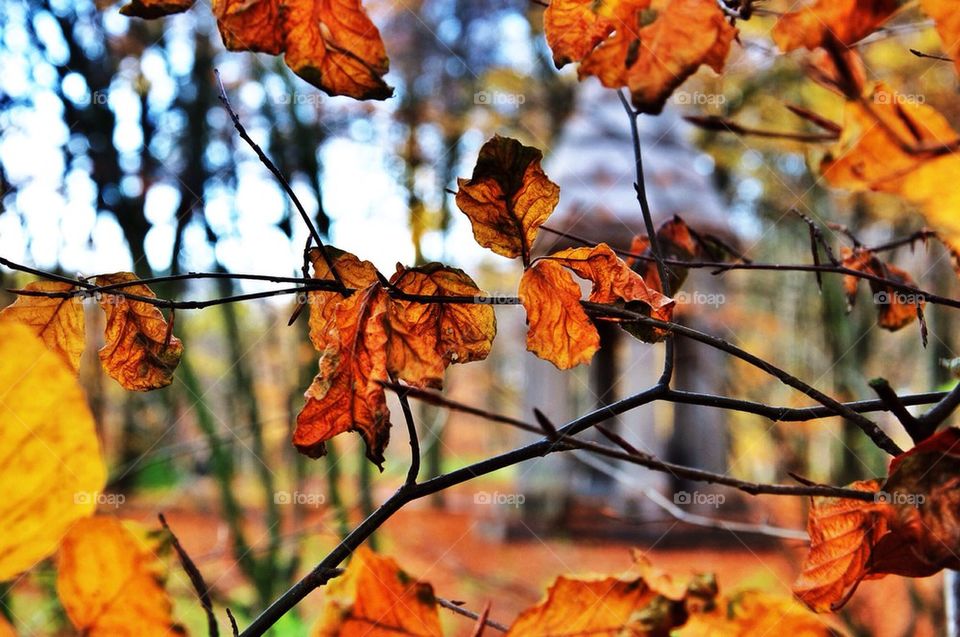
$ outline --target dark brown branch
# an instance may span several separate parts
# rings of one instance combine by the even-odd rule
[[[884,403],[888,409],[900,422],[915,444],[930,436],[932,431],[908,411],[904,403],[885,378],[875,378],[868,382],[870,386]]]
[[[931,59],[939,61],[950,62],[954,61],[949,57],[939,55],[931,54],[926,53],[913,48],[909,48],[909,52],[915,56],[920,58]]]
[[[946,420],[960,405],[960,384],[957,384],[954,388],[943,397],[939,403],[938,403],[925,414],[918,418],[925,431],[929,431],[930,436],[942,422]]]
[[[769,131],[747,127],[720,116],[684,116],[685,120],[702,129],[711,131],[732,133],[739,136],[749,136],[809,143],[818,143],[835,141],[839,138],[839,134],[834,132],[820,133],[798,133],[783,131]]]
[[[158,517],[161,524],[168,534],[173,548],[176,553],[183,568],[187,574],[205,612],[207,619],[209,637],[219,637],[219,626],[213,610],[213,606],[210,594],[210,590],[198,568],[180,543],[178,539],[169,526],[163,514],[159,512]]]

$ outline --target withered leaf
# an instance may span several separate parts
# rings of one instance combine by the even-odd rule
[[[131,300],[118,293],[103,292],[98,300],[106,315],[105,344],[98,354],[105,371],[126,389],[144,391],[165,387],[172,383],[174,372],[179,363],[184,349],[181,341],[170,333],[171,328],[157,307],[144,301]],[[138,280],[134,274],[127,272],[96,276],[96,285],[105,286]],[[145,285],[138,284],[121,288],[126,293],[155,299],[154,293]]]
[[[812,3],[781,16],[773,29],[773,39],[782,51],[790,51],[802,47],[812,50],[824,45],[826,41],[831,40],[846,46],[850,46],[868,35],[884,23],[897,9],[900,3],[898,0],[816,0]]]
[[[149,537],[144,529],[126,525],[114,517],[99,516],[83,520],[74,525],[63,539],[57,560],[57,591],[66,613],[74,627],[89,637],[153,637],[185,635],[185,631],[172,620],[172,601],[162,586],[164,570],[155,553],[159,549],[157,541]]]
[[[331,349],[324,356],[320,371],[306,392],[306,404],[298,416],[293,442],[301,452],[312,457],[322,456],[326,451],[324,442],[336,435],[348,431],[358,431],[365,442],[368,458],[382,468],[384,450],[389,439],[389,414],[381,381],[387,381],[387,342],[388,336],[386,318],[388,299],[385,291],[376,283],[340,301],[334,311],[338,345],[335,351]]]
[[[392,95],[392,90],[382,78],[389,71],[389,61],[377,27],[373,24],[359,0],[214,0],[212,8],[227,50],[263,52],[273,54],[285,53],[285,63],[299,76],[330,95],[345,95],[359,99],[386,99]]]
[[[6,495],[0,501],[0,581],[9,580],[52,553],[63,535],[77,520],[92,514],[96,507],[96,498],[107,480],[94,421],[74,372],[61,357],[49,350],[28,326],[13,321],[0,321],[0,384],[4,389],[0,409],[0,488]]]
[[[496,331],[496,320],[492,305],[484,304],[447,302],[437,303],[391,299],[389,311],[390,335],[388,349],[388,369],[391,374],[416,386],[441,387],[445,368],[453,363],[464,363],[485,359],[490,351]],[[404,293],[426,297],[482,297],[483,293],[469,276],[461,270],[436,263],[408,269],[398,265],[397,271],[391,279],[391,284]]]
[[[596,76],[608,88],[629,88],[635,109],[645,113],[659,113],[674,90],[703,65],[708,65],[717,72],[721,72],[732,41],[737,33],[713,0],[618,0],[600,3],[583,0],[559,0],[551,3],[545,14],[544,27],[547,40],[553,50],[555,63],[561,66],[570,61],[581,62],[578,71],[580,78],[590,75]]]
[[[526,265],[530,260],[530,250],[539,228],[552,213],[559,200],[559,187],[548,179],[541,167],[542,153],[536,148],[525,146],[515,139],[495,136],[484,144],[480,151],[472,177],[468,179],[458,179],[459,189],[456,195],[456,203],[471,221],[475,238],[479,244],[501,255],[512,258],[520,256]]]
[[[889,285],[870,280],[869,285],[878,316],[878,325],[890,331],[896,331],[916,320],[918,315],[918,305],[921,311],[925,306],[925,299],[920,295],[908,294]],[[906,285],[914,286],[914,282],[908,273],[897,267],[882,261],[873,252],[861,247],[852,248],[843,247],[841,253],[841,262],[844,267]],[[846,275],[842,278],[849,306],[854,304],[861,279],[853,275]]]
[[[415,635],[419,637],[443,637],[436,599],[430,584],[416,580],[402,570],[393,559],[375,554],[366,547],[360,547],[354,552],[345,573],[325,587],[325,603],[323,613],[311,633],[311,637],[395,637],[399,635]]]
[[[85,345],[84,322],[84,313],[82,299],[77,297],[64,298],[20,295],[14,303],[0,311],[0,320],[10,320],[26,325],[43,340],[47,347],[59,355],[76,374],[79,370],[80,360]],[[29,291],[56,292],[69,292],[77,289],[68,283],[51,281],[34,281],[24,287]]]
[[[527,312],[528,329],[527,342],[528,350],[564,369],[589,361],[599,346],[599,333],[580,305],[580,288],[563,267],[594,283],[588,299],[592,303],[611,304],[622,302],[630,309],[646,311],[650,317],[668,322],[672,317],[674,301],[648,286],[640,275],[633,271],[604,243],[591,248],[585,247],[568,249],[540,259],[524,272],[520,285],[520,298]],[[654,331],[649,336],[654,339],[662,336]]]

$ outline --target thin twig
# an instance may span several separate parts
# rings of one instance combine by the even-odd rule
[[[908,411],[904,403],[885,378],[874,378],[868,384],[885,404],[890,412],[896,417],[910,436],[914,443],[918,443],[931,435],[932,431]]]
[[[416,425],[405,389],[397,392],[398,397],[406,423],[411,451],[411,462],[405,480],[405,486],[412,486],[416,484],[419,475],[421,463],[421,456],[419,438]]]
[[[275,177],[298,211],[311,236],[319,249],[341,293],[345,296],[348,292],[322,239],[315,225],[287,180],[278,168],[269,158],[258,144],[252,140],[240,120],[238,115],[231,105],[227,96],[225,88],[218,70],[214,68],[219,90],[219,98],[227,111],[241,139],[248,144],[260,160]]]
[[[683,116],[685,120],[701,129],[718,132],[728,132],[740,136],[748,136],[808,143],[819,143],[835,141],[839,138],[839,134],[834,132],[818,133],[798,133],[786,131],[771,131],[747,127],[720,116],[694,116]]]
[[[475,620],[479,620],[481,615],[464,607],[461,603],[443,598],[435,597],[438,605],[459,615]],[[483,624],[501,632],[506,632],[510,629],[506,625],[491,619],[488,616],[484,618]]]
[[[159,512],[158,517],[161,524],[168,534],[173,548],[177,554],[180,562],[198,596],[207,618],[209,637],[219,637],[219,626],[213,610],[213,606],[210,594],[210,590],[198,568],[180,543],[178,539],[169,526],[163,514]]]

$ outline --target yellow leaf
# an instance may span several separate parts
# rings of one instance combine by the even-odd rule
[[[390,335],[388,349],[388,369],[392,374],[416,386],[442,387],[443,373],[448,365],[486,359],[490,351],[496,331],[496,319],[491,305],[463,303],[429,303],[399,299],[391,299],[389,314]],[[435,263],[409,269],[399,266],[390,282],[404,293],[426,297],[444,296],[476,298],[484,294],[464,271]]]
[[[99,516],[80,521],[72,527],[63,540],[58,556],[57,589],[59,597],[72,624],[87,637],[152,637],[182,635],[186,632],[172,620],[172,603],[162,585],[164,570],[155,553],[157,544],[149,539],[143,530],[135,527],[128,528],[120,521],[111,517]]]
[[[18,297],[14,303],[0,311],[0,320],[9,320],[18,322],[27,326],[44,341],[47,347],[59,355],[76,374],[85,343],[83,303],[79,297],[63,298],[24,295]],[[32,291],[55,292],[67,292],[75,290],[75,286],[66,283],[49,281],[36,281],[28,284],[24,289]]]
[[[52,553],[63,535],[76,520],[91,515],[95,509],[96,497],[105,484],[106,474],[92,416],[78,382],[63,360],[45,347],[44,343],[25,325],[0,321],[0,423],[0,489],[5,495],[0,501],[0,581],[8,580]]]
[[[470,218],[476,242],[498,254],[511,258],[520,256],[525,264],[529,262],[530,250],[539,228],[551,214],[559,201],[559,187],[548,179],[541,167],[542,153],[536,148],[525,146],[513,139],[496,136],[486,142],[481,149],[471,179],[458,179],[459,189],[456,196],[456,204]]]
[[[120,8],[120,13],[127,16],[144,18],[145,19],[154,19],[170,15],[187,11],[193,6],[195,0],[130,0],[132,1]]]
[[[720,600],[715,610],[704,613],[692,613],[687,623],[674,633],[672,637],[753,637],[759,635],[788,634],[792,637],[837,637],[841,634],[821,617],[813,613],[800,604],[788,597],[757,591],[745,591],[728,600]]]
[[[400,635],[414,635],[418,637],[443,637],[433,590],[429,584],[417,581],[402,571],[393,559],[376,555],[365,547],[360,547],[354,553],[345,573],[324,588],[326,602],[322,616],[312,630],[311,637],[396,637]]]
[[[871,33],[886,21],[898,9],[899,0],[816,0],[814,2],[780,17],[773,30],[773,38],[780,49],[786,52],[802,47],[812,50],[821,46],[828,40],[836,41],[845,46],[850,46]]]
[[[178,365],[183,351],[183,343],[169,332],[171,328],[158,308],[144,301],[130,300],[118,294],[105,292],[100,296],[100,304],[106,313],[105,344],[98,354],[106,372],[126,389],[144,391],[165,387],[172,383],[174,371]],[[138,280],[131,272],[121,272],[113,274],[97,276],[96,281],[98,287]],[[124,292],[145,297],[156,298],[153,293],[146,285],[138,284],[122,288]]]
[[[921,7],[934,21],[945,50],[954,60],[958,73],[960,73],[960,12],[955,0],[921,0]]]

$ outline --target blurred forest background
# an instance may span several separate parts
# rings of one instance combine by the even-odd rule
[[[239,139],[217,96],[216,68],[246,128],[291,182],[326,238],[389,272],[394,264],[442,260],[466,268],[487,291],[513,293],[519,266],[479,250],[447,190],[470,173],[479,145],[495,132],[544,149],[549,175],[551,147],[577,122],[579,84],[573,71],[556,72],[541,33],[542,6],[525,0],[433,0],[366,3],[390,52],[395,97],[379,104],[327,97],[289,73],[278,58],[224,52],[210,12],[196,11],[152,23],[129,18],[85,0],[15,1],[0,4],[0,254],[12,260],[74,275],[131,270],[144,277],[203,270],[296,276],[306,235],[295,210],[258,159]],[[151,521],[162,510],[219,595],[229,599],[242,624],[302,574],[402,478],[407,450],[395,434],[384,475],[376,475],[353,438],[338,437],[324,460],[300,458],[288,440],[316,363],[303,320],[286,326],[294,305],[285,297],[176,314],[176,332],[189,344],[172,387],[145,395],[123,392],[85,355],[82,377],[102,434],[123,516]],[[810,258],[807,228],[790,210],[843,225],[870,245],[908,234],[924,226],[917,212],[892,196],[831,193],[812,170],[827,147],[695,130],[677,115],[720,115],[757,128],[800,132],[805,124],[784,107],[791,102],[841,122],[842,100],[805,78],[803,55],[774,57],[768,35],[774,18],[760,15],[744,25],[722,79],[704,70],[669,103],[665,115],[684,140],[704,153],[696,168],[715,189],[742,251],[759,262],[806,263]],[[613,570],[625,564],[630,545],[657,551],[659,565],[686,572],[715,563],[721,580],[787,590],[795,572],[797,543],[732,539],[727,531],[700,529],[697,543],[662,545],[644,524],[678,525],[663,511],[634,520],[634,537],[609,513],[614,533],[527,535],[515,531],[531,522],[515,503],[478,507],[477,493],[518,493],[516,468],[403,511],[375,539],[446,596],[480,607],[491,598],[495,616],[511,617],[560,572]],[[827,276],[821,293],[813,277],[802,273],[728,272],[721,277],[724,302],[681,307],[681,318],[708,312],[716,333],[844,399],[872,398],[867,380],[884,375],[900,393],[937,389],[950,379],[940,360],[955,358],[956,329],[939,307],[928,307],[930,345],[923,351],[915,326],[893,334],[879,330],[867,292],[849,316],[838,277]],[[725,465],[732,476],[780,481],[790,472],[838,484],[883,472],[885,459],[856,429],[836,420],[778,425],[748,414],[726,416]],[[927,102],[960,125],[956,80],[949,64],[913,56],[907,49],[937,51],[937,36],[919,13],[908,11],[860,45],[869,75]],[[887,580],[865,584],[842,618],[861,635],[935,635],[942,610],[938,580]],[[523,329],[514,307],[497,308],[502,331],[489,362],[449,373],[449,395],[466,403],[524,416]],[[428,471],[434,474],[515,446],[522,438],[516,431],[420,404]],[[53,634],[67,626],[50,594],[53,579],[41,569],[0,596],[30,622],[22,634]],[[800,406],[808,401],[746,365],[730,362],[721,375],[724,391],[769,404]],[[957,295],[956,280],[940,247],[901,248],[891,259],[934,293]],[[767,500],[706,511],[706,515],[802,528],[804,502]],[[159,297],[204,298],[267,288],[219,280],[153,286]],[[196,632],[204,621],[185,575],[174,573],[178,615]],[[320,605],[307,602],[278,627],[277,635],[305,635]],[[28,279],[0,269],[0,288],[17,288]],[[904,611],[878,625],[878,610],[892,604]],[[629,147],[610,164],[630,165]],[[651,191],[670,185],[653,177]],[[618,134],[630,134],[625,114]],[[657,155],[656,138],[644,152]],[[841,232],[834,245],[850,245]]]

